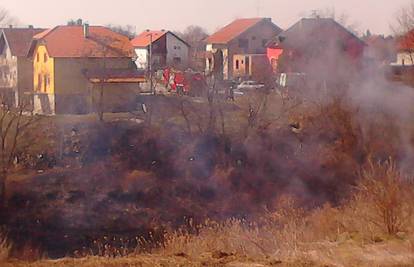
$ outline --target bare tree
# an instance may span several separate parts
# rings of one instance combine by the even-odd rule
[[[405,6],[400,8],[400,9],[396,14],[394,23],[390,26],[395,35],[400,36],[405,34],[414,29],[414,1],[412,1],[407,5]]]
[[[28,106],[22,103],[16,108],[13,108],[2,101],[0,108],[0,206],[4,206],[6,202],[6,187],[8,178],[11,170],[17,157],[17,149],[22,136],[27,128],[38,120],[38,117],[32,116],[24,116],[24,112]]]
[[[207,31],[203,28],[199,26],[195,25],[191,25],[186,28],[183,32],[177,32],[177,35],[185,41],[191,46],[190,49],[190,55],[191,63],[192,67],[197,68],[198,66],[198,54],[203,51],[205,51],[205,44],[204,40],[208,37],[208,35]]]
[[[107,27],[109,28],[113,31],[124,35],[131,39],[135,37],[136,35],[136,30],[135,26],[129,25],[120,25],[108,24]]]
[[[12,17],[8,11],[9,10],[3,9],[5,8],[0,7],[0,26],[3,26],[14,25],[18,23],[17,19],[14,17]]]

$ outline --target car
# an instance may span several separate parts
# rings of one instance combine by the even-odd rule
[[[239,86],[238,84],[237,89],[242,91],[243,90],[249,90],[256,89],[260,89],[265,87],[265,85],[257,82],[255,81],[243,81]]]

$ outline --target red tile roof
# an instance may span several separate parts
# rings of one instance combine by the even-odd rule
[[[133,49],[127,36],[115,32],[106,27],[98,26],[89,26],[89,36],[86,38],[84,37],[83,26],[58,26],[54,28],[35,35],[34,38],[37,43],[42,43],[46,45],[48,52],[51,57],[71,58],[88,57],[96,58],[103,57],[119,58],[122,57],[133,57],[134,53]]]
[[[397,41],[397,47],[399,51],[403,51],[414,50],[414,30],[412,30],[399,38]]]
[[[22,28],[6,28],[2,30],[5,36],[6,41],[10,48],[11,52],[13,56],[22,57],[26,56],[28,52],[34,35],[35,35],[45,30],[44,29]]]
[[[169,32],[167,31],[144,31],[136,37],[131,41],[133,47],[146,47],[150,45],[151,39],[151,34],[152,36],[152,41],[153,43]]]
[[[266,20],[266,18],[250,18],[246,19],[238,19],[234,21],[209,37],[207,38],[206,42],[210,44],[226,44],[240,35],[263,20]],[[277,27],[276,24],[275,27]]]

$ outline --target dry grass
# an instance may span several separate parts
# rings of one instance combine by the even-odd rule
[[[4,234],[0,233],[0,263],[6,261],[9,257],[11,249],[11,246],[6,237]]]

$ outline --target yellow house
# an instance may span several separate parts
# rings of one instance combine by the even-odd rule
[[[144,81],[144,74],[137,71],[133,63],[135,54],[127,36],[116,33],[105,27],[84,25],[76,25],[74,26],[59,26],[41,33],[35,36],[29,54],[33,60],[34,106],[35,112],[41,114],[81,114],[95,112],[101,108],[108,112],[126,111],[135,107],[135,97],[139,91],[139,82]]]

